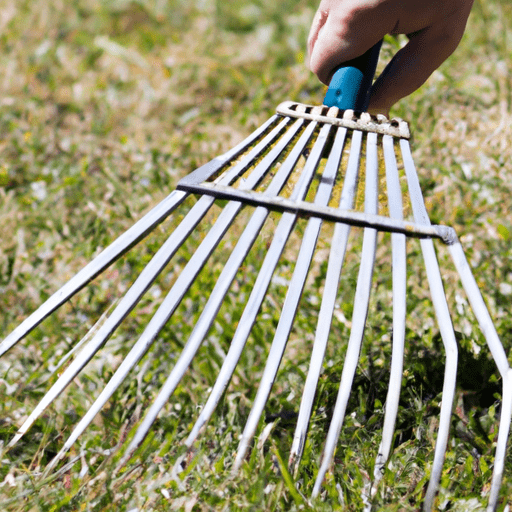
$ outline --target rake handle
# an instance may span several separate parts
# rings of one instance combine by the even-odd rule
[[[324,99],[324,105],[331,107],[335,106],[342,110],[351,109],[358,111],[366,111],[369,101],[369,92],[375,73],[379,56],[380,49],[382,44],[381,40],[361,56],[344,63],[335,71]]]

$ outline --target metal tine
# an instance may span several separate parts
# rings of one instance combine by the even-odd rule
[[[433,504],[439,484],[448,438],[455,391],[458,357],[458,350],[451,318],[446,299],[439,267],[432,239],[421,239],[420,242],[426,268],[427,275],[433,303],[442,339],[446,353],[446,362],[443,386],[440,419],[431,474],[423,505],[424,511],[429,511],[433,508]],[[400,142],[403,161],[410,193],[415,221],[419,224],[430,224],[417,179],[417,174],[408,143]]]
[[[121,300],[115,310],[100,328],[96,334],[84,347],[75,360],[70,364],[28,417],[8,446],[12,447],[25,433],[46,408],[63,390],[83,368],[103,345],[123,320],[130,312],[207,212],[213,203],[215,198],[208,196],[202,196],[153,257]],[[219,216],[216,222],[201,244],[201,248],[198,252],[202,258],[190,282],[200,270],[211,253],[222,238],[240,207],[240,203],[232,202],[226,207]],[[255,158],[275,139],[288,123],[290,119],[286,118],[276,127],[238,164],[227,172],[222,181],[227,183],[252,164]],[[257,184],[265,172],[261,167],[258,173],[253,172],[247,179],[248,184]],[[200,257],[198,256],[189,261],[190,268],[194,268],[193,266]],[[267,162],[268,158],[263,159]]]
[[[479,289],[463,251],[462,244],[458,241],[448,247],[460,277],[473,311],[502,377],[502,401],[498,434],[491,486],[488,504],[488,512],[497,510],[500,488],[503,475],[507,444],[510,431],[512,411],[512,370],[509,366],[506,355]]]
[[[501,409],[499,430],[494,462],[493,475],[488,503],[487,512],[492,512],[496,510],[498,505],[499,495],[503,475],[506,453],[507,443],[510,430],[512,411],[512,369],[509,369],[507,373],[503,378],[503,384],[502,405]]]
[[[505,377],[510,369],[506,353],[496,331],[495,327],[463,251],[461,244],[457,242],[448,246],[468,297],[480,326],[482,330],[501,375]],[[417,224],[431,225],[425,206],[422,193],[408,141],[401,140],[400,145],[414,214]]]
[[[132,247],[147,235],[182,203],[189,194],[175,190],[105,249],[50,297],[8,335],[0,344],[0,357],[9,350],[35,328],[47,317],[78,292],[88,283],[107,268]]]
[[[466,258],[461,244],[458,240],[447,247],[453,259],[470,304],[488,345],[503,380],[503,386],[502,407],[496,452],[488,506],[488,512],[496,509],[499,496],[499,492],[503,472],[506,449],[510,426],[512,411],[512,372],[503,346],[499,339],[497,332]],[[409,144],[405,141],[401,141],[400,144],[410,192],[414,214],[417,221],[429,225],[430,221],[424,203],[423,197],[411,153]]]
[[[184,201],[189,194],[175,190],[114,241],[79,272],[50,297],[35,311],[10,333],[0,344],[0,356],[5,353],[35,328],[48,316],[66,302],[88,283],[151,232],[162,222]],[[209,168],[210,175],[216,172],[241,153],[264,133],[276,120],[279,116],[273,116],[243,141],[226,153],[213,159],[204,166]]]
[[[208,180],[218,172],[217,171],[242,153],[248,148],[255,143],[271,128],[273,124],[277,124],[278,121],[283,122],[283,116],[274,115],[265,122],[262,126],[258,128],[250,135],[235,147],[224,154],[217,157],[186,175],[179,181],[177,188],[179,189],[179,185],[184,182],[200,183]],[[272,141],[268,138],[266,143],[267,147]],[[216,179],[222,179],[226,174],[222,174]],[[233,177],[230,172],[229,175]],[[290,119],[285,117],[284,119]]]
[[[275,267],[293,226],[295,221],[295,215],[284,213],[276,230],[276,234],[268,251],[252,292],[241,319],[227,355],[213,389],[209,401],[203,411],[209,407],[211,400],[219,386],[227,366],[235,359],[234,366],[235,366],[245,343],[245,339],[237,338],[240,328],[249,324],[244,314],[250,309],[254,310],[250,305],[254,303],[255,291],[263,289],[260,284],[268,275],[268,280],[264,288],[260,302],[255,306],[255,316],[263,299]],[[117,471],[130,459],[136,449],[142,442],[161,409],[165,404],[175,388],[174,375],[177,371],[173,370],[134,436],[124,455],[118,464],[116,470]],[[321,156],[331,126],[323,126],[308,158],[305,166],[292,194],[293,199],[302,199],[306,194]],[[272,268],[267,263],[275,258],[275,262]],[[254,322],[253,318],[250,322],[249,330]],[[238,350],[238,354],[233,355]],[[184,358],[183,353],[180,358]]]
[[[403,370],[406,310],[406,238],[405,234],[391,233],[392,245],[392,273],[393,307],[392,350],[390,376],[385,408],[385,413],[382,437],[374,469],[374,479],[369,498],[373,498],[376,493],[378,485],[384,473],[384,468],[390,453],[394,432],[399,403]],[[403,221],[403,206],[393,138],[387,134],[383,138],[383,145],[387,182],[389,216]]]
[[[244,459],[251,441],[254,435],[275,379],[284,352],[297,310],[314,252],[322,223],[322,218],[311,218],[308,222],[295,267],[272,344],[268,356],[266,364],[253,405],[240,440],[233,469],[234,472],[238,471]],[[326,165],[324,173],[315,198],[315,205],[327,205],[330,199],[335,180],[338,173],[346,135],[346,129],[338,129],[334,143]],[[362,136],[361,132],[354,132],[350,149],[349,166],[358,164]]]
[[[336,223],[332,241],[321,304],[310,363],[299,410],[298,418],[289,459],[289,466],[297,470],[302,455],[309,424],[312,408],[330,331],[337,293],[351,226],[343,223]],[[354,160],[348,166],[340,201],[339,209],[351,209],[353,208],[359,167],[354,153]],[[367,139],[366,162],[367,166],[366,175],[367,185],[372,184],[376,189],[378,164],[377,155],[377,135],[370,133]]]
[[[296,220],[295,214],[285,213],[277,227],[276,233],[260,270],[230,346],[229,350],[209,397],[189,435],[185,442],[186,446],[190,448],[193,444],[199,432],[205,423],[208,422],[232,376],[251,330],[271,280],[273,273]],[[324,138],[321,133],[318,147],[314,149],[309,161],[310,165],[304,169],[292,195],[293,200],[300,200],[306,193],[315,170],[323,148]]]
[[[204,248],[204,240],[175,283],[168,295],[155,314],[141,336],[132,348],[94,403],[76,427],[58,454],[51,463],[50,470],[61,459],[87,427],[147,350],[177,307],[199,271],[208,257],[209,248]],[[198,348],[216,313],[210,314],[212,302],[218,294],[219,289],[226,293],[238,268],[247,254],[258,233],[266,217],[257,225],[250,221],[241,238],[224,268],[213,292],[180,357],[173,370],[172,374],[180,373],[178,383]],[[241,186],[248,188],[254,187],[264,173],[268,171],[273,163],[294,138],[303,125],[304,120],[297,120],[269,153]],[[281,189],[299,157],[312,132],[311,128],[307,133],[302,147],[294,150],[283,164],[267,189],[264,193],[271,194]],[[243,205],[238,202],[230,202],[224,211],[231,211],[226,217],[233,218]],[[218,306],[220,308],[221,296]]]
[[[378,230],[371,228],[365,228],[364,231],[361,261],[355,295],[351,330],[337,398],[322,457],[319,470],[312,493],[313,498],[318,497],[325,475],[331,464],[343,422],[361,349],[369,304]],[[367,195],[365,199],[365,210],[376,211],[378,198],[377,191],[371,185],[366,189]]]
[[[49,405],[59,395],[105,343],[108,338],[133,308],[177,250],[190,234],[197,224],[205,214],[213,202],[213,198],[204,196],[196,203],[187,216],[161,247],[126,293],[110,316],[83,348],[77,356],[64,371],[28,417],[8,445],[8,447],[13,447],[28,430],[34,422]]]
[[[443,385],[440,419],[430,480],[425,497],[423,509],[429,512],[433,507],[433,503],[440,479],[448,440],[455,391],[458,362],[458,350],[452,323],[447,304],[433,243],[432,239],[422,239],[420,241],[426,266],[428,280],[439,326],[446,353],[446,364]]]

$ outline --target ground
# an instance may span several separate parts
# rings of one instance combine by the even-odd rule
[[[273,114],[278,103],[288,99],[319,105],[325,89],[304,66],[305,42],[316,4],[313,0],[236,2],[163,0],[117,1],[3,1],[0,9],[0,322],[2,338],[97,253],[173,190],[180,177],[235,145]],[[207,266],[173,323],[96,418],[55,473],[44,480],[39,476],[118,366],[196,246],[193,238],[106,346],[13,449],[5,446],[56,378],[58,361],[114,306],[160,246],[178,213],[134,250],[0,359],[0,499],[4,510],[306,510],[337,390],[353,301],[340,303],[330,351],[319,386],[304,457],[298,474],[288,473],[286,462],[309,359],[325,269],[322,245],[315,260],[315,274],[300,305],[292,339],[260,426],[259,439],[237,478],[229,478],[238,438],[250,408],[271,340],[267,331],[257,328],[243,355],[221,407],[181,467],[174,464],[185,451],[182,444],[213,383],[242,310],[241,302],[267,249],[266,233],[243,269],[248,281],[240,281],[225,305],[203,350],[135,456],[119,474],[112,474],[122,451],[110,457],[108,451],[133,435],[131,428],[149,407],[191,331],[205,291],[224,263],[223,252]],[[476,0],[461,46],[418,92],[400,102],[391,113],[411,123],[413,154],[432,223],[453,225],[460,237],[507,354],[511,353],[512,217],[510,206],[512,167],[511,4],[505,0]],[[487,502],[500,407],[501,381],[444,249],[438,253],[460,351],[457,396],[437,507],[442,510],[482,510]],[[375,509],[417,510],[428,480],[440,406],[444,353],[425,284],[418,244],[411,243],[408,255],[408,319],[402,399],[397,425],[394,452],[375,501]],[[336,453],[336,469],[328,475],[322,501],[313,504],[316,510],[362,510],[361,492],[372,472],[381,432],[391,351],[388,309],[390,266],[377,267],[372,306],[376,312],[369,323],[347,417]],[[262,314],[270,325],[277,322],[275,307],[293,270],[293,250],[289,250]],[[501,511],[512,493],[512,469],[509,454],[500,501]],[[391,38],[384,41],[380,67],[404,41]],[[358,259],[349,262],[342,286],[354,286]],[[224,243],[227,251],[240,234],[235,229]]]

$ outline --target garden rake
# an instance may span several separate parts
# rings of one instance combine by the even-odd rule
[[[488,508],[493,511],[498,503],[512,411],[512,370],[454,229],[431,224],[425,207],[409,143],[409,128],[405,121],[362,113],[378,58],[380,43],[361,58],[349,63],[334,75],[323,106],[313,107],[289,101],[278,106],[277,113],[235,148],[205,164],[181,180],[177,189],[102,252],[33,313],[0,343],[0,356],[9,350],[47,317],[158,226],[190,197],[198,198],[110,314],[84,344],[9,443],[13,446],[96,354],[141,299],[188,238],[199,228],[207,231],[152,318],[119,367],[46,469],[48,474],[65,455],[156,340],[230,228],[243,211],[250,212],[214,288],[203,292],[208,298],[183,349],[153,404],[149,407],[117,466],[124,465],[143,441],[155,419],[178,386],[215,321],[221,307],[270,215],[277,219],[261,265],[212,390],[184,444],[189,448],[212,416],[233,375],[254,326],[264,326],[265,318],[257,318],[290,239],[297,255],[257,393],[242,434],[233,467],[235,473],[244,462],[270,394],[290,336],[323,226],[333,225],[332,235],[316,331],[290,455],[290,465],[295,468],[301,459],[330,333],[335,326],[342,270],[351,232],[364,232],[352,318],[339,389],[313,491],[313,498],[319,495],[325,475],[332,466],[337,443],[342,428],[361,351],[368,314],[379,232],[391,233],[392,259],[392,356],[381,443],[375,460],[373,480],[365,490],[364,500],[369,510],[391,450],[402,383],[406,320],[406,246],[410,238],[419,238],[434,310],[446,354],[438,432],[430,478],[422,508],[431,511],[440,480],[448,439],[455,391],[458,348],[434,246],[435,239],[448,247],[473,311],[503,381],[501,415]],[[215,203],[223,206],[220,214],[212,221],[208,215]],[[412,218],[404,218],[405,201],[412,206]],[[296,229],[299,219],[306,219],[303,233]],[[385,168],[382,179],[378,170]]]

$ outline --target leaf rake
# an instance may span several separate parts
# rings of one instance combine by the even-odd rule
[[[207,300],[182,351],[123,454],[118,467],[123,467],[141,444],[158,415],[177,388],[215,322],[220,309],[243,270],[243,266],[270,215],[276,220],[265,254],[210,395],[184,443],[192,448],[202,428],[207,424],[230,383],[255,324],[271,333],[273,338],[255,398],[239,442],[232,472],[237,472],[243,464],[257,430],[291,334],[323,227],[332,226],[321,304],[290,454],[290,467],[297,468],[303,452],[315,396],[331,334],[336,327],[335,313],[340,296],[340,280],[351,233],[362,233],[362,247],[350,329],[337,396],[312,495],[320,495],[324,478],[331,467],[359,362],[371,298],[371,288],[380,233],[390,233],[392,256],[392,355],[381,442],[375,462],[373,480],[364,493],[365,506],[369,510],[391,452],[401,389],[406,336],[407,246],[411,238],[419,239],[430,293],[445,352],[445,364],[438,432],[429,483],[424,497],[423,510],[432,510],[439,483],[449,434],[454,400],[458,360],[458,348],[433,242],[446,245],[499,372],[503,387],[500,424],[488,508],[493,511],[498,503],[512,412],[512,370],[455,231],[448,226],[432,225],[427,214],[409,144],[408,123],[364,113],[367,91],[374,75],[380,44],[365,55],[336,72],[323,106],[313,107],[287,101],[279,106],[275,115],[237,146],[181,179],[176,190],[122,235],[35,311],[0,344],[0,355],[4,354],[63,304],[152,231],[191,197],[198,198],[113,310],[84,344],[9,443],[12,448],[47,408],[96,355],[176,255],[183,244],[200,228],[205,234],[137,341],[44,472],[48,474],[63,458],[159,336],[234,222],[244,222],[230,251],[226,263],[212,290],[202,291]],[[292,244],[296,258],[275,330],[258,317],[287,245]],[[222,205],[222,211],[212,222],[208,216],[216,204]],[[306,219],[304,231],[297,229],[299,219]]]

